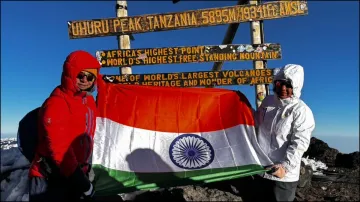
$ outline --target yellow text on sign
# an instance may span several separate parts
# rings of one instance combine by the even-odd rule
[[[307,5],[305,1],[277,1],[256,5],[234,6],[218,8],[205,9],[175,13],[170,13],[130,17],[74,21],[69,22],[69,30],[70,38],[78,38],[115,35],[119,33],[125,34],[155,31],[180,29],[192,27],[196,27],[235,23],[266,19],[273,19],[307,14]]]

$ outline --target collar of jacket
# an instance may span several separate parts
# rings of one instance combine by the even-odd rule
[[[290,104],[292,104],[298,102],[298,98],[293,95],[292,97],[284,99],[280,99],[276,94],[275,92],[274,97],[274,99],[277,106],[282,107],[284,107]]]
[[[85,91],[78,91],[74,92],[63,87],[64,86],[59,86],[59,87],[61,90],[62,91],[66,94],[71,97],[78,98],[82,98],[87,96],[87,92]]]

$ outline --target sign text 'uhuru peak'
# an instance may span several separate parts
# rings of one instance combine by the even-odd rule
[[[114,67],[133,66],[144,65],[167,64],[192,63],[214,62],[229,61],[265,60],[272,60],[281,59],[281,48],[280,44],[274,44],[268,43],[266,44],[256,44],[252,45],[248,44],[237,44],[219,45],[209,46],[209,45],[182,47],[173,47],[153,48],[135,49],[105,50],[97,51],[96,56],[103,67]]]
[[[153,14],[137,16],[100,19],[68,21],[68,30],[70,39],[87,38],[91,37],[112,36],[124,34],[128,34],[172,30],[210,26],[235,23],[274,19],[295,16],[307,15],[308,13],[307,1],[277,1],[273,2],[269,2],[257,5],[240,5],[217,8],[202,9],[173,13]]]

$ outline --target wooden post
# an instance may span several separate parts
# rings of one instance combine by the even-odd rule
[[[128,16],[128,14],[127,1],[125,0],[123,1],[117,0],[116,7],[116,11],[117,17],[124,17]],[[117,37],[119,50],[120,49],[130,49],[130,36],[128,35],[121,35]],[[131,67],[121,67],[120,69],[120,73],[123,74],[132,74],[132,70]]]
[[[260,32],[263,44],[265,42],[264,27],[264,21],[260,21]],[[269,84],[265,84],[266,94],[266,95],[270,95]],[[264,67],[265,69],[268,68],[267,65],[267,60],[264,60]],[[259,3],[261,3],[260,1]]]
[[[238,29],[240,23],[234,23],[229,25],[223,40],[222,43],[223,44],[231,44],[235,36]],[[223,63],[224,62],[215,62],[212,68],[212,71],[221,71]],[[238,0],[237,5],[243,5],[247,3],[249,1],[247,0]],[[214,87],[212,86],[207,86],[210,87]]]
[[[260,23],[260,21],[253,21],[252,23],[251,21],[250,29],[252,38],[252,44],[259,44],[263,43],[263,35]],[[262,85],[255,85],[255,91],[256,105],[256,109],[260,106],[262,101],[267,95],[267,93],[266,88],[264,84],[260,84]],[[262,61],[253,61],[254,69],[264,69],[264,62]],[[249,3],[253,5],[256,5],[260,3],[260,0],[250,0]]]

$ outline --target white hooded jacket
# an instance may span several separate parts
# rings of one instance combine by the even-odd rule
[[[282,68],[274,76],[274,81],[280,79],[288,79],[291,81],[293,88],[293,95],[291,98],[283,99],[279,99],[276,94],[267,96],[263,101],[256,113],[258,131],[257,136],[259,144],[262,149],[268,156],[274,164],[282,164],[286,171],[285,177],[281,179],[265,173],[264,178],[278,181],[289,182],[294,182],[299,180],[301,159],[304,153],[308,148],[310,142],[311,134],[315,127],[315,123],[312,111],[300,98],[302,88],[304,79],[304,72],[303,67],[299,65],[289,64]]]

